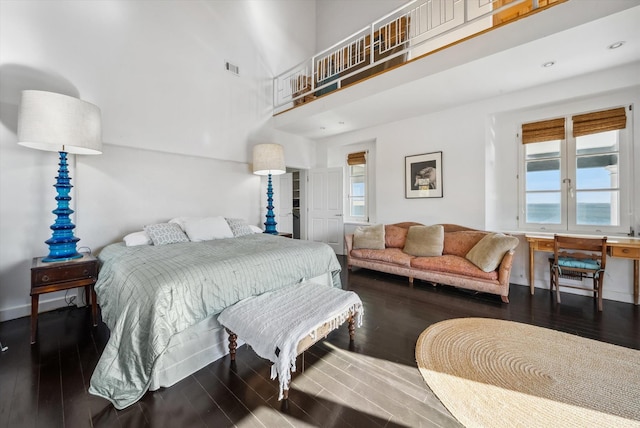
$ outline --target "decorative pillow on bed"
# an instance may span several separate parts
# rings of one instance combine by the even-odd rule
[[[466,255],[466,259],[468,260],[485,272],[490,272],[497,269],[506,253],[516,248],[519,242],[518,238],[500,233],[491,233],[482,238]]]
[[[250,230],[251,228],[252,233],[263,233],[264,231],[260,228],[257,226],[253,225],[249,225]]]
[[[178,224],[174,223],[162,223],[158,224],[148,225],[144,226],[144,230],[152,241],[155,246],[181,242],[188,242],[189,240]]]
[[[249,235],[255,233],[246,222],[244,219],[236,218],[225,218],[232,232],[234,237]]]
[[[385,231],[383,223],[378,225],[366,226],[357,226],[353,235],[353,249],[376,249],[381,250],[385,249]]]
[[[148,234],[144,231],[140,231],[138,232],[131,233],[122,238],[126,246],[132,246],[149,245],[153,244]]]
[[[185,231],[185,225],[187,221],[191,219],[195,219],[195,217],[177,217],[168,221],[168,223],[173,223],[178,224],[183,231]]]
[[[193,218],[187,219],[185,226],[185,231],[191,241],[196,242],[212,240],[216,239],[233,238],[234,236],[232,231],[224,217],[219,216],[217,217]]]
[[[419,257],[426,257],[441,256],[443,251],[444,243],[444,226],[437,224],[439,225],[423,226],[413,226],[409,227],[403,251],[408,254]]]

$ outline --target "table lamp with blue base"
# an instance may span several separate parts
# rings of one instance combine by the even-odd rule
[[[46,262],[55,262],[72,260],[82,257],[75,247],[79,239],[73,235],[75,227],[69,216],[74,212],[70,207],[72,185],[70,183],[67,159],[68,153],[77,154],[101,154],[101,116],[100,109],[94,105],[76,98],[56,93],[42,91],[26,90],[22,94],[18,123],[18,145],[48,151],[57,151],[59,155],[59,167],[55,187],[57,191],[57,208],[52,211],[56,216],[55,222],[49,227],[53,232],[52,237],[45,242],[49,247],[49,255],[41,261]]]

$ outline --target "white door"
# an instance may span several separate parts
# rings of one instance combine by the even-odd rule
[[[277,219],[278,224],[277,227],[278,232],[293,233],[293,188],[292,173],[287,173],[279,176],[280,180],[279,191],[279,206],[275,208],[278,212]]]
[[[313,169],[309,171],[308,239],[317,242],[324,242],[331,246],[337,254],[342,255],[344,251],[343,202],[343,171],[341,167],[324,169]]]

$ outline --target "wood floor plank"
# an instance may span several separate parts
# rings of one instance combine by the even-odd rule
[[[63,401],[60,368],[60,361],[58,353],[50,352],[40,360],[40,370],[38,394],[38,404],[36,418],[36,426],[45,426],[53,428],[64,427]]]
[[[24,327],[25,323],[21,326],[18,319],[0,324],[0,327],[7,327],[2,329],[0,334],[3,341],[3,345],[8,346],[8,350],[0,355],[0,388],[4,391],[0,395],[0,407],[2,411],[2,417],[0,417],[0,427],[35,426],[38,404],[38,391],[40,371],[40,367],[37,354],[32,354],[30,340],[24,340],[25,336],[30,334],[30,330]]]

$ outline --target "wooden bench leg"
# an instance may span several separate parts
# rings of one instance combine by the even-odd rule
[[[233,362],[235,361],[237,345],[237,335],[228,329],[226,329],[226,330],[229,335],[228,339],[229,343],[228,348],[229,346],[229,352],[231,361]]]
[[[350,342],[353,342],[355,337],[355,320],[354,316],[355,314],[351,315],[350,315],[348,322],[348,326],[350,339]]]

